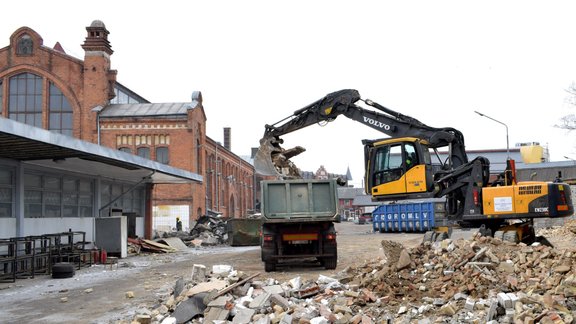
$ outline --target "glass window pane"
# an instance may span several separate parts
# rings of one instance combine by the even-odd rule
[[[64,193],[63,196],[63,204],[66,205],[77,205],[78,203],[78,194],[76,193]]]
[[[122,191],[122,189],[121,185],[117,185],[117,184],[112,186],[112,195],[113,197],[117,197],[121,195]]]
[[[92,207],[87,207],[81,206],[79,209],[80,214],[79,217],[91,217],[93,216],[92,211]]]
[[[76,206],[64,206],[63,211],[63,217],[78,217],[78,207]]]
[[[26,218],[38,218],[42,217],[42,205],[40,204],[25,204],[24,213]]]
[[[0,169],[0,184],[10,185],[13,184],[13,175],[12,171],[8,170],[4,170]]]
[[[79,205],[84,206],[92,206],[92,195],[90,194],[86,194],[83,193],[79,194]]]
[[[12,189],[10,188],[0,188],[0,202],[5,203],[12,203]]]
[[[49,189],[60,189],[60,179],[55,177],[45,176],[44,179],[44,188]]]
[[[62,128],[65,129],[72,129],[72,113],[62,113]]]
[[[149,159],[150,157],[150,148],[146,147],[141,147],[137,149],[137,155],[141,157]]]
[[[41,191],[29,190],[25,190],[25,196],[24,198],[25,204],[29,204],[36,203],[41,204],[42,202],[42,193]]]
[[[52,83],[50,83],[50,100],[48,104],[51,117],[51,121],[49,127],[50,130],[56,132],[64,134],[71,134],[71,130],[73,129],[73,121],[72,110],[70,105],[67,99],[63,94],[59,88]],[[52,115],[57,115],[60,117],[52,119]]]
[[[63,181],[63,190],[68,191],[77,191],[78,189],[77,180],[75,179],[65,178]]]
[[[46,205],[45,208],[44,217],[48,217],[57,218],[61,217],[61,206],[59,205]]]
[[[92,192],[92,182],[87,180],[79,180],[79,190],[82,192]]]
[[[41,176],[33,174],[25,174],[24,177],[24,183],[25,187],[32,187],[41,188],[42,184],[41,180]]]
[[[0,203],[0,216],[1,218],[12,217],[12,204],[8,203]]]
[[[60,119],[61,115],[59,114],[54,113],[50,113],[49,119],[49,123],[50,127],[51,130],[57,128],[61,125],[61,121]]]
[[[44,192],[44,201],[46,204],[53,205],[58,205],[58,207],[61,203],[61,194],[58,192]]]

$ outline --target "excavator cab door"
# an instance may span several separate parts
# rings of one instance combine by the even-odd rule
[[[375,141],[365,145],[365,153],[367,193],[371,194],[374,200],[386,200],[429,197],[432,196],[433,186],[433,179],[430,155],[428,148],[421,140],[414,138],[401,138],[397,139],[390,139],[379,141]]]

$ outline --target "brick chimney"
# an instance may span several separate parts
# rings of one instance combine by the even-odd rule
[[[231,128],[229,127],[224,127],[224,146],[227,150],[231,151]]]

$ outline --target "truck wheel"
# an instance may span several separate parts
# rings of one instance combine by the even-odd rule
[[[61,263],[57,263],[53,265],[51,270],[52,272],[52,278],[70,278],[74,276],[75,274],[75,268],[74,264],[63,262]]]
[[[276,271],[276,264],[272,262],[265,262],[265,272],[272,272]]]
[[[332,256],[334,257],[327,257],[323,259],[323,264],[325,268],[325,269],[329,270],[336,269],[337,265],[337,256]]]

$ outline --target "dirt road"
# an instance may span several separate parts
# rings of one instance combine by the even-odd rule
[[[332,276],[348,266],[383,256],[380,243],[383,239],[398,241],[409,247],[418,245],[422,239],[422,234],[392,234],[372,233],[370,224],[359,225],[349,222],[336,224],[338,235],[338,267],[334,270],[326,270],[310,264],[279,268],[277,272],[269,273],[264,272],[259,247],[232,247],[228,246],[196,249],[167,254],[152,254],[128,257],[120,261],[120,267],[111,269],[102,265],[97,265],[77,271],[75,278],[63,279],[52,279],[48,276],[38,276],[33,279],[18,279],[16,283],[0,284],[0,318],[3,323],[114,323],[119,320],[131,319],[139,307],[151,308],[170,294],[177,279],[182,277],[189,278],[193,264],[204,264],[209,270],[214,265],[223,264],[232,265],[236,270],[251,274],[260,272],[259,279],[274,278],[281,282],[300,276],[303,280],[316,278],[320,275]],[[126,292],[133,292],[134,298],[126,298]]]

